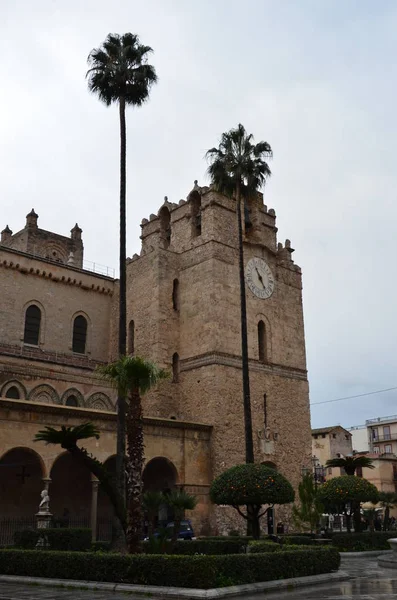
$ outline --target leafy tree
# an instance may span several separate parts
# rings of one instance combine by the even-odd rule
[[[168,377],[168,373],[150,361],[146,361],[142,357],[124,356],[116,361],[107,365],[98,367],[97,371],[117,389],[119,397],[128,398],[126,415],[127,443],[126,463],[128,504],[127,509],[127,545],[130,553],[138,553],[142,532],[142,473],[144,457],[143,422],[141,395],[148,391],[161,380]]]
[[[166,502],[174,511],[174,529],[172,538],[172,542],[176,542],[178,538],[180,532],[181,522],[184,516],[186,510],[192,510],[196,507],[197,503],[197,498],[193,495],[191,495],[186,492],[182,490],[174,490],[166,496]]]
[[[119,332],[118,349],[120,358],[126,354],[126,238],[126,125],[125,110],[127,105],[138,107],[145,103],[149,97],[151,87],[157,80],[155,68],[148,63],[148,58],[152,51],[151,47],[141,44],[138,36],[129,32],[123,35],[109,34],[106,38],[101,47],[91,50],[88,59],[89,69],[86,75],[88,79],[88,89],[109,107],[113,102],[119,105],[120,134],[120,256],[119,267],[120,273],[119,296]],[[116,467],[118,488],[121,496],[125,498],[125,469],[126,405],[124,396],[119,396],[118,401],[117,426],[117,456]]]
[[[323,505],[319,502],[316,486],[312,474],[308,473],[303,478],[298,489],[300,506],[294,505],[292,509],[292,514],[295,525],[300,528],[308,530],[311,532],[315,531],[323,512]]]
[[[244,464],[232,467],[214,479],[210,488],[210,498],[215,504],[232,506],[241,516],[249,522],[254,539],[260,539],[260,519],[273,505],[290,503],[294,501],[294,491],[288,480],[275,470],[261,464]],[[246,506],[246,513],[243,512],[242,506]],[[263,505],[267,505],[266,509],[262,510]]]
[[[41,441],[47,444],[59,445],[70,453],[75,460],[86,467],[99,481],[103,490],[108,496],[113,506],[115,513],[121,524],[123,531],[126,532],[126,518],[124,502],[114,485],[110,474],[102,463],[77,444],[81,440],[93,438],[98,439],[100,435],[98,429],[91,423],[88,422],[74,427],[68,427],[62,426],[59,430],[49,426],[35,434],[34,442]]]
[[[262,141],[256,144],[252,135],[247,133],[243,125],[239,124],[236,128],[222,134],[218,148],[213,148],[207,151],[206,156],[210,164],[208,172],[214,189],[236,200],[236,205],[238,232],[239,266],[240,290],[242,365],[244,413],[246,456],[246,463],[254,463],[254,457],[250,393],[247,332],[247,323],[244,266],[243,236],[241,203],[256,197],[259,189],[265,185],[266,181],[271,176],[271,171],[266,160],[272,157],[272,149],[268,143]]]
[[[383,529],[385,531],[389,529],[390,519],[390,510],[396,506],[397,502],[397,497],[394,492],[390,492],[380,491],[379,494],[379,503],[385,510],[384,514]]]
[[[331,459],[326,462],[326,467],[339,467],[345,471],[346,475],[355,475],[357,468],[365,468],[374,469],[373,460],[365,456],[356,456],[347,456],[343,458],[337,458]]]
[[[166,503],[166,498],[162,492],[154,491],[146,491],[142,497],[142,505],[143,509],[148,515],[148,524],[149,522],[148,533],[149,537],[153,535],[155,528],[156,519],[161,505]]]
[[[355,514],[360,514],[360,505],[364,502],[371,502],[376,504],[378,500],[378,491],[376,487],[367,480],[361,477],[347,475],[333,478],[323,484],[318,490],[319,499],[323,504],[326,511],[332,514],[344,514],[346,517],[347,528],[350,533],[351,530],[351,517]],[[357,531],[356,523],[355,527]]]

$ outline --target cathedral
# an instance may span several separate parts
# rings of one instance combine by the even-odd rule
[[[196,182],[186,199],[173,204],[166,198],[158,213],[142,219],[141,253],[127,260],[127,300],[128,352],[154,361],[171,372],[171,377],[143,397],[145,448],[144,488],[150,490],[166,490],[179,487],[197,496],[198,504],[190,516],[197,534],[226,533],[231,529],[244,529],[244,525],[231,508],[211,506],[208,489],[214,476],[245,459],[242,384],[237,220],[234,201]],[[33,441],[36,432],[46,426],[72,426],[89,421],[99,428],[101,437],[83,444],[113,472],[115,468],[116,430],[115,392],[98,374],[95,367],[117,358],[118,282],[113,273],[89,269],[85,263],[81,228],[76,223],[69,238],[40,228],[33,208],[23,229],[14,234],[8,226],[1,232],[0,255],[1,306],[0,315],[0,531],[33,525],[43,487],[49,491],[54,519],[66,516],[72,525],[93,526],[93,538],[106,539],[112,510],[97,481],[60,448]],[[293,262],[291,242],[277,243],[276,213],[264,205],[261,193],[244,207],[244,244],[250,376],[255,460],[277,468],[297,488],[303,467],[310,464],[311,442],[308,383],[306,366],[301,269]],[[278,507],[273,519],[288,522],[291,507]]]

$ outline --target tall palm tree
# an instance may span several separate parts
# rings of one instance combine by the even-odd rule
[[[379,502],[381,506],[385,509],[383,525],[383,529],[384,531],[388,530],[390,519],[390,509],[394,508],[397,504],[397,497],[394,492],[390,492],[380,491],[379,494]]]
[[[339,467],[345,471],[346,475],[355,475],[357,468],[365,468],[374,469],[373,460],[365,456],[349,456],[327,460],[326,465],[328,467]]]
[[[210,164],[207,171],[214,189],[236,200],[236,206],[238,233],[239,265],[240,289],[241,323],[242,371],[245,434],[246,456],[246,463],[254,463],[254,457],[250,395],[248,355],[246,303],[244,269],[244,257],[241,203],[255,197],[260,189],[271,175],[271,171],[266,160],[272,157],[272,148],[267,142],[254,143],[253,135],[247,133],[243,125],[239,124],[236,128],[222,134],[218,148],[213,148],[207,151],[206,156]]]
[[[148,391],[161,380],[168,377],[168,373],[153,363],[137,356],[123,356],[115,362],[98,368],[98,372],[116,388],[119,396],[124,398],[128,397],[126,417],[127,443],[126,463],[127,483],[127,545],[130,553],[138,553],[142,532],[142,474],[144,458],[143,421],[141,395]]]
[[[58,430],[52,427],[48,426],[38,432],[35,436],[34,441],[41,441],[47,444],[59,445],[70,453],[75,460],[87,468],[99,481],[102,488],[108,496],[125,533],[126,530],[126,518],[124,502],[117,489],[114,488],[111,476],[104,465],[92,455],[88,453],[86,449],[78,446],[76,443],[82,440],[92,438],[99,439],[99,430],[91,423],[88,422],[74,427],[67,427],[63,426]]]
[[[120,131],[120,250],[119,261],[120,279],[119,302],[119,332],[118,347],[119,357],[126,355],[126,338],[127,334],[126,313],[126,127],[125,110],[127,105],[139,107],[148,100],[151,87],[157,80],[155,68],[147,62],[152,49],[148,46],[141,44],[138,35],[126,32],[125,35],[109,34],[103,43],[101,47],[92,50],[88,57],[89,70],[87,72],[89,90],[97,95],[102,102],[109,106],[113,103],[118,103],[119,107]],[[117,434],[117,452],[116,471],[117,483],[120,494],[125,498],[125,440],[126,436],[125,425],[125,418],[126,406],[124,397],[119,396],[118,401]]]

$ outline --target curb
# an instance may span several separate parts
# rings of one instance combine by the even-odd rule
[[[375,551],[353,552],[341,552],[339,553],[342,559],[343,558],[361,558],[374,557],[386,555],[392,553],[392,550],[377,550],[379,551]]]
[[[68,587],[92,590],[131,593],[144,596],[154,595],[157,599],[166,598],[184,598],[185,600],[227,598],[247,593],[254,594],[264,592],[281,591],[321,584],[338,582],[348,580],[352,577],[344,571],[339,572],[264,582],[205,590],[184,588],[137,585],[69,580],[0,575],[0,583],[9,583],[33,585],[40,585],[48,587]]]

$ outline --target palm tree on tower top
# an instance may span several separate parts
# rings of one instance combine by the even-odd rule
[[[255,197],[260,189],[264,186],[271,173],[267,160],[272,158],[273,153],[270,145],[264,141],[254,144],[253,135],[247,133],[243,125],[239,124],[236,128],[222,134],[219,147],[208,150],[206,156],[210,164],[208,171],[214,189],[236,200],[236,206],[238,233],[239,267],[240,285],[241,325],[242,368],[246,459],[246,463],[254,463],[254,458],[250,394],[248,355],[246,299],[245,290],[243,236],[241,203]]]

